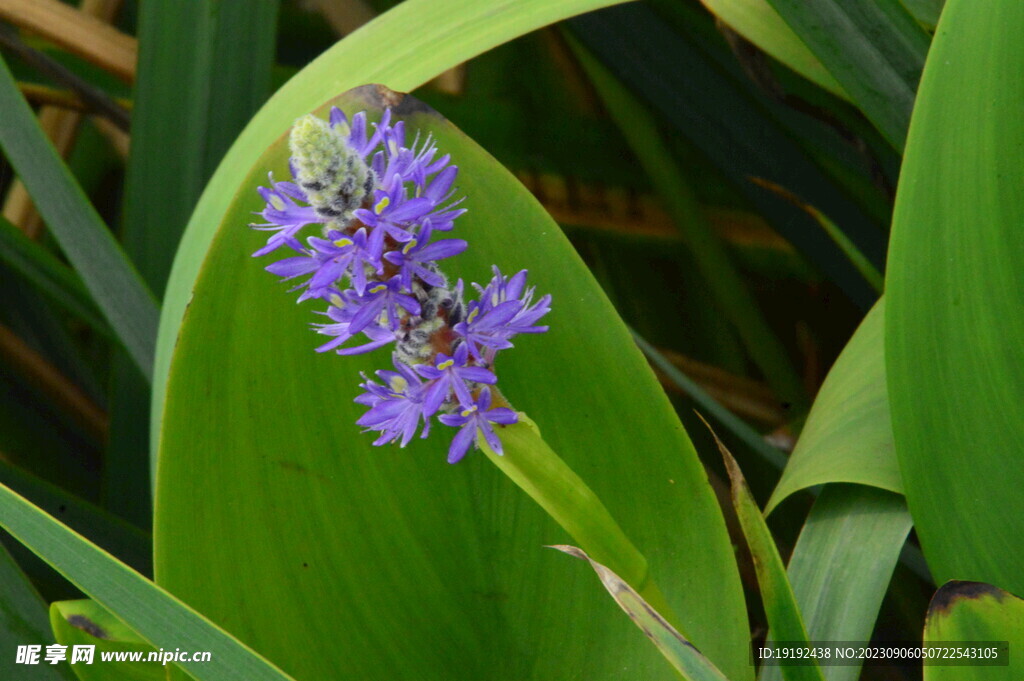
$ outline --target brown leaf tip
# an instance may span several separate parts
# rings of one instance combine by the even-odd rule
[[[946,615],[957,602],[967,600],[979,600],[986,596],[994,597],[997,602],[1001,602],[1008,593],[988,583],[970,581],[950,580],[937,590],[932,599],[928,609],[927,618],[936,615]]]

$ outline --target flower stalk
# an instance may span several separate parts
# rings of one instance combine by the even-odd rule
[[[518,412],[518,423],[502,429],[503,454],[496,454],[482,438],[477,444],[492,463],[536,502],[596,561],[608,567],[634,588],[652,607],[677,626],[676,618],[656,583],[651,579],[647,560],[627,536],[598,497],[588,486],[543,439],[538,427],[526,414]]]

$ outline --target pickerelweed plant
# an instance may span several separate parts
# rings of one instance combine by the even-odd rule
[[[534,289],[526,287],[527,271],[506,277],[496,265],[487,285],[473,284],[478,299],[466,301],[462,279],[451,285],[437,263],[467,249],[466,240],[432,237],[453,230],[456,221],[466,210],[453,188],[458,171],[448,155],[440,155],[433,138],[416,135],[407,147],[404,121],[392,122],[392,111],[386,108],[378,124],[368,123],[365,111],[350,117],[333,107],[327,121],[310,114],[297,120],[289,136],[291,181],[274,181],[258,190],[267,204],[260,214],[266,222],[250,226],[271,232],[266,244],[252,255],[261,256],[283,250],[292,254],[265,267],[286,281],[303,278],[291,291],[300,291],[299,300],[325,300],[327,322],[313,324],[317,332],[331,338],[316,350],[350,356],[393,345],[392,369],[376,371],[377,381],[363,374],[362,391],[355,401],[369,408],[356,423],[379,434],[374,445],[396,443],[404,448],[419,430],[427,438],[434,420],[458,430],[449,448],[448,462],[459,462],[474,445],[535,500],[593,556],[612,567],[665,614],[671,612],[648,573],[647,563],[596,495],[541,438],[538,429],[524,413],[514,411],[497,388],[494,359],[518,334],[546,332],[538,322],[550,311],[551,295],[534,300]],[[318,233],[301,238],[307,228]]]
[[[298,300],[317,299],[327,302],[327,322],[314,325],[318,332],[332,338],[316,350],[350,356],[394,344],[393,369],[376,371],[381,383],[363,375],[363,393],[355,400],[370,408],[356,423],[380,434],[374,445],[398,442],[404,448],[422,425],[422,437],[429,436],[432,419],[457,430],[447,458],[451,464],[460,461],[479,434],[493,451],[502,455],[502,444],[493,427],[517,423],[518,417],[495,387],[494,361],[498,351],[512,347],[511,339],[521,333],[543,333],[549,328],[536,323],[550,311],[550,294],[534,302],[534,289],[526,287],[526,270],[507,277],[495,265],[492,279],[485,285],[473,284],[480,298],[466,303],[462,279],[452,285],[436,263],[467,250],[463,239],[432,239],[434,234],[451,231],[464,210],[452,187],[459,171],[429,137],[406,144],[405,122],[391,123],[390,109],[370,133],[365,111],[349,119],[339,108],[332,108],[329,123],[310,114],[298,120],[289,135],[293,181],[275,182],[258,189],[267,203],[261,214],[266,221],[253,227],[272,232],[265,246],[253,254],[260,257],[285,246],[298,254],[273,263],[265,268],[287,280],[308,276],[292,291],[301,291]],[[301,241],[300,232],[311,226],[320,232]]]

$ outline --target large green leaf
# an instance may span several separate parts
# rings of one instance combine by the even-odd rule
[[[936,592],[929,606],[924,633],[924,642],[944,649],[951,643],[963,642],[964,646],[957,646],[959,654],[971,655],[970,650],[976,650],[981,660],[963,659],[951,664],[933,663],[924,665],[924,681],[1016,681],[1024,676],[1024,657],[1019,652],[1024,643],[1024,600],[989,584],[963,581],[949,581]],[[981,652],[997,648],[996,653]]]
[[[176,256],[166,291],[157,345],[151,439],[154,473],[160,420],[163,416],[166,382],[179,327],[205,256],[242,179],[247,176],[260,156],[296,118],[343,91],[369,82],[379,82],[399,91],[411,91],[450,68],[508,40],[564,18],[618,2],[622,0],[567,0],[555,3],[545,0],[473,0],[408,0],[366,25],[327,51],[276,92],[235,141],[208,184],[191,219]]]
[[[898,0],[768,0],[775,9],[821,62],[855,103],[898,151],[903,147],[914,103],[915,91],[929,46],[929,37]]]
[[[1024,218],[1020,173],[1024,160],[1024,122],[1019,107],[1024,95],[1024,43],[1018,34],[1024,23],[1024,2],[1004,0],[987,3],[983,13],[969,0],[948,0],[926,68],[911,129],[896,202],[887,281],[886,356],[893,429],[905,494],[928,562],[939,583],[954,578],[988,582],[1015,592],[1024,592],[1024,574],[1016,557],[1024,554],[1024,470],[1020,463],[1024,433],[1024,296],[1020,273],[1024,244],[1019,234]]]
[[[472,456],[455,468],[444,465],[447,440],[441,432],[407,450],[373,448],[353,423],[362,410],[354,404],[359,373],[387,365],[387,352],[351,358],[317,355],[308,323],[316,318],[249,256],[264,240],[245,226],[262,203],[255,190],[268,171],[287,176],[287,151],[282,138],[250,171],[207,256],[178,339],[168,387],[157,479],[156,540],[157,578],[300,678],[387,678],[669,678],[670,670],[575,566],[560,563],[539,546],[567,539],[563,530],[482,456]],[[677,417],[616,313],[550,217],[511,175],[449,123],[407,98],[396,112],[422,134],[431,134],[460,167],[459,184],[469,210],[457,228],[472,246],[444,270],[471,281],[488,277],[492,262],[509,272],[526,267],[540,290],[554,294],[551,332],[524,339],[500,366],[502,392],[541,427],[546,442],[587,482],[649,562],[652,578],[667,596],[682,632],[734,681],[749,678],[744,607],[731,547],[703,469]],[[338,100],[349,112],[380,109],[379,91],[370,85]]]
[[[288,681],[289,677],[185,604],[0,483],[0,525],[102,606],[108,610],[145,640],[158,647],[211,652],[211,661],[178,663],[199,681]]]
[[[883,337],[885,303],[881,299],[864,319],[830,371],[820,390],[786,468],[766,508],[769,512],[790,495],[802,489],[833,482],[849,482],[872,486],[902,494],[902,484],[894,451],[885,376]]]

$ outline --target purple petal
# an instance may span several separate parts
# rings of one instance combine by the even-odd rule
[[[451,444],[448,456],[448,463],[453,464],[459,462],[465,455],[469,447],[472,443],[475,432],[475,427],[471,424],[466,424],[455,436]]]
[[[349,323],[349,331],[354,334],[361,331],[375,321],[379,315],[384,305],[384,296],[378,294],[377,297],[365,302],[362,307],[353,317]]]
[[[481,367],[464,367],[457,370],[459,376],[469,381],[488,384],[495,384],[497,380],[496,376],[490,371]]]
[[[438,411],[448,396],[449,392],[449,382],[445,377],[441,377],[430,384],[425,393],[423,399],[423,411],[424,415],[429,417]]]
[[[313,258],[309,256],[299,256],[281,260],[266,266],[265,270],[271,273],[280,276],[285,280],[309,273],[315,270],[319,267],[319,263]]]
[[[420,197],[408,200],[386,214],[388,221],[397,222],[420,216],[431,209],[433,206],[432,202],[428,199]]]
[[[500,440],[486,421],[481,420],[479,427],[480,431],[482,432],[487,443],[491,450],[496,454],[503,455],[502,445]]]
[[[463,253],[468,247],[468,242],[461,239],[446,239],[437,241],[426,246],[419,250],[416,254],[416,260],[423,262],[434,261],[454,256]]]
[[[450,166],[439,173],[424,192],[423,196],[435,204],[441,201],[450,188],[458,172],[457,166]]]
[[[487,419],[492,422],[504,425],[510,425],[518,422],[518,416],[513,410],[502,407],[501,407],[488,410],[485,415]]]

